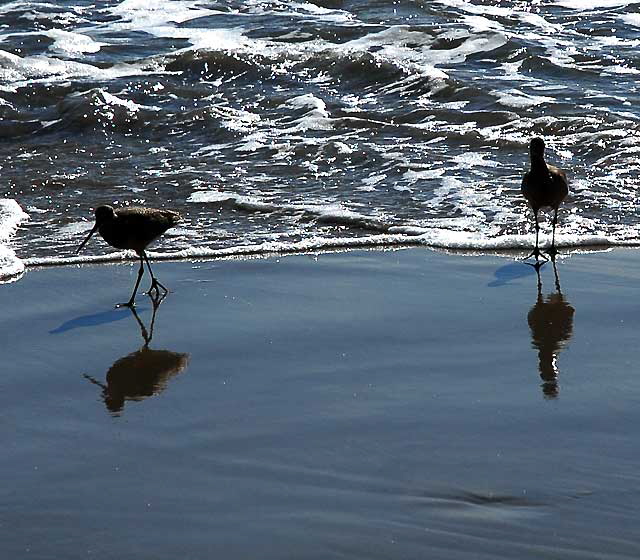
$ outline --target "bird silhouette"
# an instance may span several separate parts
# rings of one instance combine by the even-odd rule
[[[536,262],[541,255],[545,260],[549,260],[541,252],[539,248],[539,232],[540,228],[538,214],[541,208],[548,207],[553,208],[553,228],[551,248],[547,252],[554,257],[557,253],[555,246],[555,232],[559,206],[568,194],[568,184],[566,174],[558,168],[545,162],[544,155],[545,144],[542,139],[537,137],[530,140],[530,155],[531,169],[524,174],[521,191],[531,207],[534,214],[536,235],[535,247],[527,259],[535,255]]]
[[[149,292],[159,294],[160,288],[167,294],[168,289],[156,279],[145,251],[147,246],[180,221],[181,217],[178,213],[170,210],[136,207],[115,209],[107,204],[95,208],[95,225],[76,251],[77,255],[97,230],[104,240],[114,248],[135,250],[140,259],[140,267],[133,292],[128,302],[120,305],[131,307],[135,305],[135,296],[144,271],[144,262],[146,262],[152,281]]]

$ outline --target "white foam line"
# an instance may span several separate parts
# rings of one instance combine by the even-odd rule
[[[588,11],[600,8],[615,8],[615,7],[631,5],[640,3],[638,0],[556,0],[555,4],[562,7],[579,11]]]
[[[73,56],[80,55],[84,53],[97,53],[106,43],[96,42],[89,36],[85,34],[57,29],[25,32],[8,33],[0,35],[0,40],[9,38],[35,36],[45,36],[50,38],[54,41],[48,50],[69,56]]]
[[[14,199],[0,199],[0,283],[10,282],[15,280],[24,272],[25,266],[22,260],[18,258],[13,250],[7,244],[14,234],[21,223],[29,219],[29,217]]]
[[[8,247],[0,245],[0,284],[12,282],[16,280],[24,273],[25,269],[24,261],[21,260],[16,256],[14,251]]]
[[[102,69],[95,66],[74,61],[62,60],[41,55],[37,55],[22,57],[0,49],[0,91],[16,92],[19,87],[36,83],[47,83],[67,80],[73,78],[94,78],[104,80],[143,73],[142,66],[119,64],[108,68]]]
[[[379,247],[386,248],[413,246],[423,246],[436,249],[490,252],[507,252],[531,249],[534,241],[534,235],[511,235],[494,238],[484,238],[465,232],[453,232],[449,230],[432,230],[420,235],[409,235],[411,227],[404,233],[373,235],[360,237],[336,238],[316,237],[294,243],[282,242],[269,242],[218,249],[204,248],[190,248],[176,252],[148,252],[149,258],[156,261],[173,261],[207,259],[228,259],[253,256],[267,256],[279,254],[304,254],[304,253]],[[126,251],[101,255],[64,257],[33,258],[22,261],[26,267],[37,267],[126,262],[135,261],[139,258],[132,252]],[[640,246],[640,239],[624,240],[616,240],[596,235],[590,236],[558,235],[555,242],[559,248],[600,247],[624,246],[633,247]],[[421,232],[420,228],[415,228],[415,233]],[[540,244],[548,242],[544,239]]]

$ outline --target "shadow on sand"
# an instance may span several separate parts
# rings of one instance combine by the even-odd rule
[[[153,306],[152,315],[148,331],[134,307],[128,308],[139,325],[144,343],[140,349],[117,360],[107,371],[105,384],[90,376],[85,374],[84,377],[102,389],[102,398],[108,411],[117,416],[122,413],[126,401],[140,401],[152,396],[160,394],[166,387],[170,379],[182,372],[188,365],[189,355],[184,353],[178,353],[166,350],[156,350],[149,348],[153,333],[157,312],[164,297],[154,298],[150,296]]]

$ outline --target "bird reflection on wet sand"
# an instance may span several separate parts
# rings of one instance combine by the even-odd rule
[[[113,415],[118,416],[123,410],[126,401],[140,401],[152,396],[160,394],[166,387],[169,380],[183,371],[188,364],[189,355],[185,353],[178,353],[165,350],[156,350],[149,348],[152,337],[157,312],[163,297],[157,298],[151,297],[153,308],[152,316],[148,330],[138,315],[134,307],[130,308],[133,316],[139,324],[144,343],[140,349],[117,360],[108,370],[105,384],[86,374],[85,378],[102,388],[102,398],[107,408]]]
[[[555,292],[550,293],[543,297],[540,270],[543,264],[538,262],[534,265],[537,275],[537,300],[528,314],[528,323],[531,330],[532,340],[532,346],[538,350],[539,370],[542,381],[542,389],[545,397],[552,398],[557,397],[559,392],[558,379],[559,371],[556,363],[558,355],[571,338],[573,331],[574,308],[566,301],[561,291],[555,259],[552,259],[552,263],[555,280]]]

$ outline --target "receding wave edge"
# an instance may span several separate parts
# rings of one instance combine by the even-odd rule
[[[533,237],[528,235],[512,235],[495,238],[481,238],[465,232],[449,232],[447,234],[427,233],[419,235],[393,234],[333,238],[317,237],[296,242],[271,242],[214,249],[198,247],[172,252],[148,252],[149,257],[155,260],[187,260],[229,258],[253,256],[267,256],[275,254],[290,254],[366,248],[387,248],[415,246],[444,250],[473,252],[477,254],[487,253],[516,252],[529,249],[532,245]],[[124,262],[136,260],[137,256],[131,250],[97,255],[61,257],[28,258],[21,260],[27,268],[35,267]],[[626,240],[617,240],[598,235],[584,236],[557,236],[556,245],[560,248],[603,248],[619,246],[640,247],[640,239]]]

